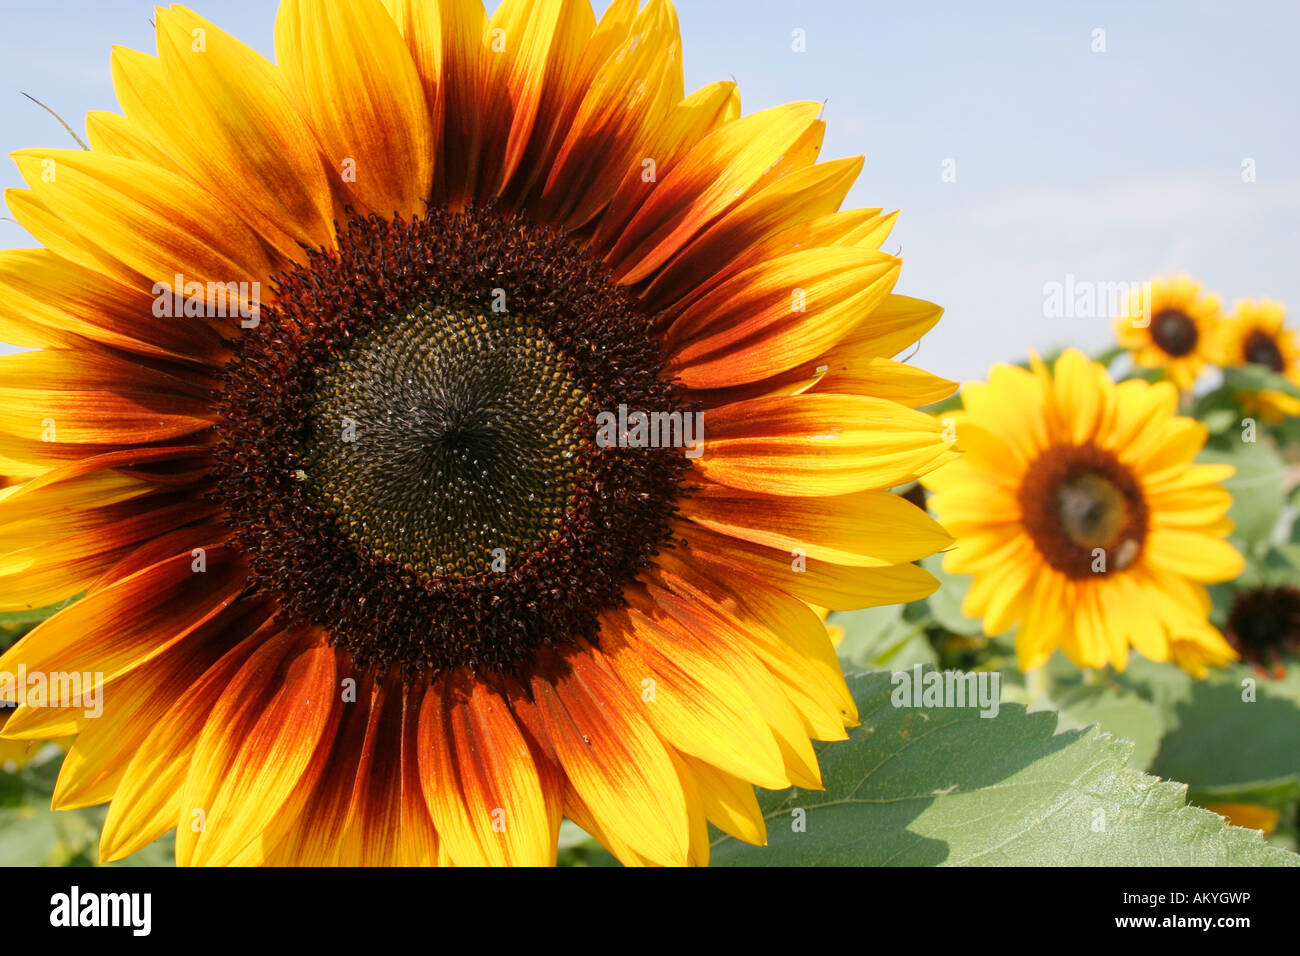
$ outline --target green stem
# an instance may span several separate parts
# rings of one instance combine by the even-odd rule
[[[1028,704],[1032,706],[1041,698],[1044,703],[1051,700],[1052,681],[1046,665],[1042,665],[1026,673],[1025,678],[1026,695]]]

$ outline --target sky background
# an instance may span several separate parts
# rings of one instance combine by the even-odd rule
[[[679,0],[688,90],[731,76],[739,82],[745,113],[797,99],[825,101],[828,130],[822,158],[864,154],[867,162],[849,204],[903,210],[886,250],[906,260],[896,291],[939,302],[946,316],[912,361],[953,379],[981,378],[993,360],[1018,360],[1030,349],[1071,343],[1098,349],[1110,343],[1109,319],[1044,317],[1044,285],[1064,281],[1136,282],[1157,274],[1187,270],[1226,299],[1268,295],[1300,308],[1300,112],[1299,3],[1190,1],[881,3],[846,0]],[[59,112],[81,133],[86,111],[117,108],[109,74],[110,46],[118,44],[153,52],[152,4],[135,0],[0,0],[0,153],[27,147],[74,145],[54,119],[20,95],[29,92]],[[195,0],[193,8],[270,56],[275,0]],[[0,248],[32,246],[35,242],[12,221],[0,221]],[[22,184],[11,162],[2,163],[0,188]],[[791,49],[795,29],[805,30],[806,52]],[[1254,160],[1255,182],[1242,182],[1242,163]],[[944,160],[953,160],[956,182],[943,181]],[[1096,30],[1104,30],[1105,52],[1093,52]]]

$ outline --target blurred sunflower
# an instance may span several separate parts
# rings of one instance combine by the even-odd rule
[[[1144,284],[1143,290],[1133,293],[1114,326],[1118,343],[1132,353],[1135,364],[1143,368],[1158,369],[1182,391],[1190,390],[1206,364],[1215,360],[1215,339],[1221,306],[1217,296],[1201,294],[1200,286],[1184,274],[1170,278],[1158,278]]]
[[[1281,815],[1279,810],[1256,804],[1242,803],[1223,803],[1219,804],[1206,804],[1204,808],[1224,817],[1231,825],[1262,831],[1266,837],[1274,832]]]
[[[1285,325],[1285,308],[1280,302],[1265,299],[1237,301],[1232,317],[1220,324],[1218,363],[1225,367],[1257,365],[1283,376],[1295,385],[1300,386],[1300,343],[1294,330]],[[1300,398],[1272,389],[1239,395],[1244,411],[1248,414],[1256,414],[1268,421],[1277,422],[1286,417],[1300,415]]]
[[[1196,679],[1203,679],[1209,676],[1211,669],[1222,667],[1239,657],[1230,644],[1226,644],[1220,634],[1211,629],[1169,635],[1170,658],[1181,668]]]
[[[876,210],[838,211],[862,159],[815,163],[824,132],[818,103],[793,103],[741,118],[734,84],[719,82],[683,98],[679,30],[669,3],[616,0],[598,24],[586,0],[505,0],[491,18],[469,0],[286,0],[278,12],[275,65],[180,5],[158,11],[158,57],[117,49],[112,72],[124,115],[91,114],[91,151],[33,150],[15,156],[31,187],[7,194],[12,213],[48,248],[0,255],[0,322],[11,340],[44,350],[3,358],[2,454],[45,469],[0,504],[11,547],[0,576],[8,607],[46,603],[89,589],[0,658],[0,667],[102,673],[105,716],[22,705],[5,731],[35,737],[78,732],[54,796],[62,808],[111,801],[100,853],[119,859],[176,827],[178,863],[553,863],[561,816],[572,818],[628,863],[707,863],[707,819],[745,841],[765,840],[753,787],[820,786],[811,739],[843,739],[856,714],[825,628],[809,604],[841,609],[915,600],[937,585],[914,561],[951,541],[933,520],[887,491],[955,457],[935,420],[912,409],[955,386],[889,359],[938,321],[938,307],[890,294],[901,263],[878,250],[895,217]],[[693,441],[651,441],[633,425],[602,443],[607,418],[627,412],[708,425]]]
[[[1114,385],[1103,367],[1073,348],[1063,353],[1051,373],[1035,355],[1031,370],[998,364],[987,382],[963,386],[963,412],[950,412],[963,458],[921,479],[931,491],[930,509],[957,538],[957,546],[944,557],[945,571],[975,575],[962,609],[967,615],[983,619],[986,634],[995,635],[1019,623],[1015,646],[1020,667],[1026,671],[1044,664],[1057,646],[1080,667],[1125,667],[1130,646],[1152,660],[1174,659],[1194,672],[1236,656],[1207,618],[1211,604],[1204,584],[1233,578],[1243,567],[1241,555],[1225,541],[1231,495],[1218,483],[1233,473],[1231,466],[1192,464],[1207,435],[1203,424],[1175,415],[1177,392],[1170,384],[1132,380]]]
[[[1238,593],[1233,600],[1224,629],[1225,636],[1245,662],[1277,677],[1284,676],[1285,670],[1282,662],[1285,657],[1300,656],[1300,589],[1292,586],[1261,586]]]

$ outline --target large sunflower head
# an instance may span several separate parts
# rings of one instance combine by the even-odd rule
[[[179,863],[547,863],[563,816],[578,822],[626,862],[706,862],[708,821],[750,842],[765,838],[753,787],[819,786],[811,739],[841,740],[856,714],[826,630],[810,604],[838,610],[918,599],[936,583],[912,562],[951,541],[926,514],[887,491],[955,457],[936,420],[913,409],[951,393],[954,385],[889,359],[935,324],[938,307],[891,294],[901,263],[878,249],[895,216],[840,208],[862,159],[817,163],[824,127],[817,103],[797,103],[742,117],[734,84],[716,83],[684,97],[678,26],[669,3],[616,0],[598,23],[585,0],[505,0],[489,20],[477,0],[285,0],[276,23],[274,64],[180,5],[158,11],[158,56],[117,49],[112,70],[123,113],[90,115],[90,151],[26,150],[15,157],[31,188],[8,193],[9,208],[45,247],[0,254],[0,329],[34,351],[1,359],[0,452],[35,475],[0,502],[7,551],[0,577],[5,607],[41,606],[86,592],[0,658],[0,672],[86,672],[103,697],[97,720],[73,703],[45,708],[18,688],[8,735],[79,735],[58,779],[57,806],[110,802],[101,855],[120,858],[176,827]]]
[[[1231,318],[1220,323],[1217,361],[1224,367],[1260,366],[1283,377],[1300,387],[1300,341],[1295,330],[1287,326],[1285,309],[1282,303],[1267,299],[1237,301]],[[1275,389],[1240,395],[1244,411],[1258,414],[1266,420],[1276,422],[1290,416],[1300,415],[1300,399]]]
[[[1182,391],[1190,390],[1207,362],[1214,361],[1217,324],[1220,320],[1220,302],[1217,296],[1204,294],[1198,284],[1184,274],[1170,278],[1157,278],[1143,284],[1141,290],[1134,293],[1114,325],[1118,343],[1131,352],[1136,365],[1143,368],[1158,369]]]
[[[1072,348],[1061,355],[1051,372],[1036,356],[1030,369],[997,364],[986,382],[963,386],[963,412],[951,413],[962,458],[922,479],[933,492],[929,506],[958,540],[945,559],[945,570],[975,576],[962,610],[983,620],[987,634],[998,634],[1017,624],[1016,651],[1022,670],[1041,666],[1058,647],[1080,667],[1125,666],[1130,646],[1152,660],[1174,659],[1198,673],[1206,661],[1221,663],[1236,656],[1207,618],[1210,603],[1205,584],[1233,578],[1242,568],[1242,556],[1225,540],[1231,496],[1219,483],[1233,473],[1230,466],[1192,464],[1207,435],[1203,424],[1175,415],[1178,394],[1172,385],[1135,379],[1114,385],[1103,367]]]

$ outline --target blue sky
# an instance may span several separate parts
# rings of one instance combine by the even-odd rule
[[[903,209],[900,224],[886,247],[906,260],[897,291],[940,302],[948,313],[913,361],[954,379],[981,377],[991,361],[1019,359],[1029,349],[1071,343],[1099,349],[1110,341],[1108,320],[1044,317],[1044,285],[1067,277],[1098,282],[1138,281],[1160,272],[1189,271],[1226,298],[1268,295],[1300,308],[1300,132],[1297,127],[1300,62],[1293,49],[1300,27],[1300,3],[1276,2],[925,3],[890,4],[855,0],[680,0],[688,88],[731,76],[740,83],[745,112],[796,99],[825,100],[829,127],[823,157],[866,154],[866,168],[849,199],[853,205]],[[80,128],[87,110],[116,108],[107,66],[112,43],[152,51],[152,4],[135,0],[54,0],[39,4],[6,2],[0,56],[0,151],[69,144],[66,132],[19,93],[31,92]],[[198,1],[194,8],[269,55],[276,4],[274,0]],[[0,220],[0,247],[31,246],[32,239],[14,223]],[[15,168],[0,166],[0,188],[21,184]],[[791,49],[795,29],[805,31],[806,52]],[[1255,180],[1243,183],[1244,160],[1253,160]],[[956,181],[943,181],[944,160],[952,160]],[[1104,30],[1105,52],[1094,52],[1097,30]]]

